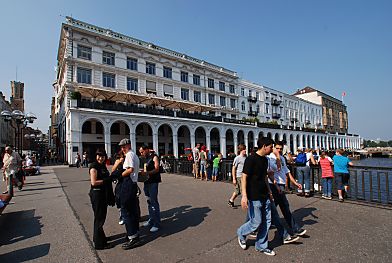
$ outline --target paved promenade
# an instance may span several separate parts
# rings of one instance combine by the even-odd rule
[[[109,208],[105,227],[105,231],[115,245],[113,249],[95,252],[91,247],[91,241],[93,222],[91,205],[87,194],[89,190],[89,178],[87,169],[62,167],[45,167],[42,175],[27,178],[28,182],[24,190],[16,193],[13,199],[15,203],[8,206],[0,217],[0,262],[24,262],[29,260],[39,262],[224,262],[340,262],[392,262],[392,208],[370,206],[348,202],[342,203],[315,198],[304,199],[293,195],[288,195],[296,220],[308,230],[306,237],[293,244],[285,245],[277,244],[276,229],[270,229],[271,246],[277,254],[274,258],[255,252],[252,242],[248,242],[251,246],[245,251],[238,246],[235,231],[244,220],[245,214],[240,208],[234,209],[228,207],[226,203],[233,189],[230,184],[199,181],[187,176],[164,174],[159,192],[162,215],[162,229],[154,234],[150,234],[147,228],[141,227],[143,246],[127,251],[121,249],[125,230],[123,226],[118,225],[118,212],[116,208]],[[140,199],[143,219],[147,213],[145,197]]]

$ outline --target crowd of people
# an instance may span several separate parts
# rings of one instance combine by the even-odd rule
[[[137,155],[131,148],[131,143],[129,139],[122,139],[119,144],[122,151],[118,153],[110,174],[106,167],[106,162],[107,156],[105,150],[97,150],[94,162],[90,164],[89,171],[91,183],[90,198],[94,214],[94,229],[93,238],[94,246],[96,250],[111,248],[112,246],[107,241],[103,228],[107,213],[107,206],[112,206],[116,205],[119,210],[119,225],[125,225],[126,240],[121,247],[125,250],[139,246],[141,241],[139,234],[140,212],[139,196],[141,192],[137,184],[138,181],[144,183],[144,193],[146,197],[149,214],[149,218],[142,226],[149,227],[149,231],[152,233],[159,231],[161,222],[160,209],[158,198],[158,186],[161,181],[159,157],[145,145],[139,148],[140,158]],[[113,180],[117,184],[113,193],[112,184]]]

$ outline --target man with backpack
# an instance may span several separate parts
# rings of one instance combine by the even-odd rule
[[[298,154],[295,160],[297,177],[298,182],[302,185],[302,189],[298,188],[298,195],[301,196],[310,197],[310,162],[314,165],[316,165],[316,162],[311,151],[306,151],[302,148],[298,148]]]

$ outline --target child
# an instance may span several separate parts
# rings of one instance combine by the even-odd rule
[[[219,173],[219,165],[222,160],[222,154],[219,153],[217,157],[215,159],[214,157],[213,164],[213,169],[212,180],[214,183],[217,179],[217,177]]]
[[[322,198],[324,198],[330,200],[332,199],[332,181],[334,176],[333,175],[331,164],[333,164],[333,163],[332,159],[328,156],[326,154],[323,150],[320,156],[319,163],[322,171],[323,187],[323,191]]]

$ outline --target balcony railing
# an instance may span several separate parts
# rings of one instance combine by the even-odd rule
[[[222,118],[221,116],[217,116],[205,115],[198,113],[192,113],[185,111],[180,111],[176,113],[177,117],[182,118],[197,119],[202,120],[213,121],[222,122]]]
[[[272,118],[275,119],[279,119],[281,116],[281,114],[279,113],[272,113]]]
[[[271,101],[271,105],[275,106],[279,106],[282,102],[281,100],[276,99],[272,99]]]
[[[248,111],[248,116],[251,116],[256,117],[258,114],[258,112],[256,111]]]
[[[146,114],[166,116],[169,116],[174,117],[174,111],[173,111],[169,109],[159,109],[152,107],[138,107],[137,105],[133,104],[127,104],[110,101],[93,101],[82,99],[83,100],[78,100],[77,105],[80,108],[87,108],[92,109],[107,110],[121,112],[139,113]]]
[[[254,102],[252,103],[257,102],[257,98],[254,96],[248,96],[248,101],[250,102]]]
[[[282,127],[278,124],[272,123],[259,123],[261,122],[257,123],[257,127],[262,128],[270,128],[275,129],[279,129]]]
[[[227,123],[231,123],[245,125],[249,125],[253,126],[256,125],[252,122],[240,120],[234,119],[224,118],[223,121]]]

